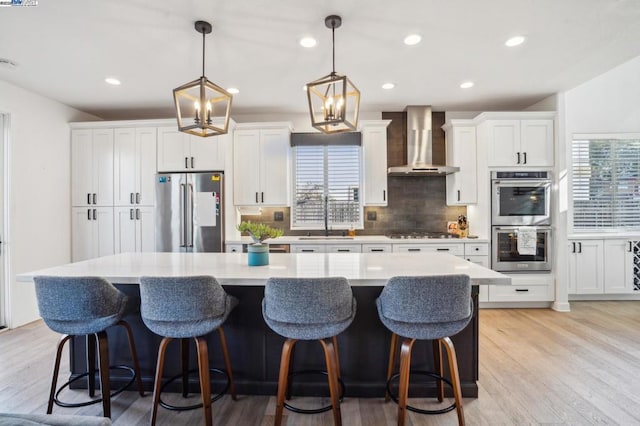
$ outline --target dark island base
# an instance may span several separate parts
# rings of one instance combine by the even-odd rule
[[[263,321],[261,309],[264,286],[224,286],[227,292],[241,300],[224,325],[237,394],[276,395],[281,351],[284,339],[270,330]],[[346,387],[345,397],[384,397],[390,338],[391,334],[379,320],[375,302],[383,287],[352,287],[357,301],[357,314],[351,326],[338,337],[339,354],[342,377]],[[477,380],[478,376],[478,287],[473,285],[474,314],[471,323],[461,332],[452,338],[456,349],[463,396],[476,398],[478,394]],[[139,315],[125,318],[132,327],[144,385],[147,390],[152,391],[159,343],[162,338],[147,330]],[[323,354],[320,344],[315,341],[301,341],[296,344],[291,370],[325,370]],[[125,333],[120,326],[108,330],[110,365],[132,365]],[[305,375],[294,377],[292,392],[294,396],[328,395],[325,376]],[[431,341],[418,341],[414,346],[411,369],[434,371]],[[85,371],[86,346],[84,337],[75,337],[71,344],[72,377]],[[165,380],[180,373],[180,351],[178,341],[171,343],[167,351],[164,372]],[[211,368],[224,369],[218,332],[213,332],[208,337]],[[435,384],[417,384],[412,386],[417,395],[435,396]],[[115,285],[128,295],[139,296],[139,286],[129,285]],[[213,392],[221,388],[226,379],[222,375],[212,374]],[[126,383],[126,379],[112,370],[112,388]],[[190,368],[197,368],[195,345],[190,344]],[[191,391],[199,392],[198,375],[190,376]],[[176,380],[166,390],[178,392],[180,380]],[[73,387],[87,387],[80,379]],[[448,377],[448,367],[444,356],[445,377]],[[421,377],[417,375],[412,381],[419,382]]]

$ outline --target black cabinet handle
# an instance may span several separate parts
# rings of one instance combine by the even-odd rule
[[[185,169],[189,168],[188,167],[188,157],[184,157],[185,159]]]
[[[87,193],[87,204],[91,204],[91,194],[89,193]]]
[[[457,190],[457,201],[460,201],[461,196],[460,191],[461,190]]]
[[[436,251],[450,251],[450,249],[448,248],[437,248]]]
[[[97,204],[97,194],[95,193],[93,193],[93,203],[94,205]]]
[[[386,201],[386,190],[383,190],[383,201]]]
[[[134,220],[134,215],[133,210],[135,209],[130,209],[130,220]]]
[[[408,251],[411,252],[419,252],[422,250],[419,248],[409,248]]]
[[[138,191],[136,194],[136,204],[140,204],[140,194]]]
[[[476,246],[475,251],[479,251],[479,247],[477,247]]]
[[[314,250],[312,249],[302,249],[301,252],[314,252]]]
[[[574,242],[572,242],[572,253],[576,253],[576,243]]]
[[[520,164],[521,163],[521,159],[520,152],[517,152],[517,164]]]
[[[91,220],[91,209],[87,209],[87,219],[90,220]]]
[[[140,209],[135,209],[136,211],[136,220],[140,220]]]
[[[264,203],[264,192],[261,192],[261,202]]]
[[[93,209],[93,220],[97,220],[97,218],[96,209]]]
[[[194,157],[191,157],[191,167],[193,170],[194,166]]]
[[[581,242],[578,242],[578,253],[582,253],[582,246]]]
[[[523,164],[526,164],[527,162],[527,154],[525,151],[523,154],[524,159]]]
[[[384,249],[371,249],[371,252],[384,252]]]
[[[256,192],[255,195],[255,200],[256,204],[259,202],[258,197],[258,192]]]
[[[527,292],[530,290],[528,289],[515,289],[516,292]]]
[[[337,249],[337,252],[350,252],[350,250],[348,249]]]
[[[630,241],[626,242],[628,243],[628,252],[632,252],[632,242]]]
[[[130,204],[134,204],[134,193],[130,193]]]

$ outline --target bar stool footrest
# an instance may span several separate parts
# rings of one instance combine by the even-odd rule
[[[81,379],[86,377],[91,373],[85,372],[71,379],[62,385],[57,390],[54,397],[54,403],[60,407],[71,408],[83,407],[99,403],[103,401],[103,395],[99,398],[76,403],[65,402],[60,400],[59,395],[62,391],[73,383]],[[129,386],[134,383],[136,376],[134,369],[128,366],[123,365],[109,366],[109,370],[125,370],[131,373],[131,378],[126,384],[115,390],[110,393],[110,398],[114,397],[124,391]]]
[[[222,374],[226,377],[226,383],[223,389],[219,393],[215,394],[212,393],[211,401],[214,402],[221,398],[227,391],[230,386],[230,382],[228,374],[223,370],[211,368],[209,371],[213,373]],[[159,404],[163,407],[169,410],[176,411],[186,411],[195,409],[202,408],[203,404],[201,403],[188,406],[178,406],[166,403],[160,397]],[[165,388],[179,378],[183,377],[182,373],[181,373],[171,378],[161,386],[160,391],[161,395]],[[187,375],[198,372],[198,369],[192,369],[187,372]]]
[[[455,401],[453,404],[442,409],[434,410],[429,410],[413,407],[407,404],[407,410],[421,414],[435,415],[439,414],[443,414],[454,410],[456,407]],[[450,387],[453,388],[453,385],[451,381],[435,373],[428,371],[417,371],[413,370],[409,373],[411,374],[428,376],[434,378],[438,381],[441,381],[445,383]],[[392,400],[396,403],[398,403],[398,399],[397,395],[392,392],[391,387],[391,382],[398,379],[401,374],[397,373],[392,376],[387,382],[386,388],[389,395]]]
[[[315,409],[304,409],[293,406],[289,404],[285,400],[284,407],[290,411],[297,413],[304,414],[316,414],[326,412],[333,409],[333,407],[330,403],[330,405]],[[321,370],[303,370],[301,371],[293,372],[289,374],[289,378],[300,375],[311,374],[323,375],[327,376],[329,374],[325,371]],[[342,403],[345,391],[345,387],[344,383],[341,378],[337,378],[340,386],[340,394],[339,399]]]

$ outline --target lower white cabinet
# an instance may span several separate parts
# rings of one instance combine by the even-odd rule
[[[115,253],[136,252],[151,252],[155,251],[155,239],[154,235],[155,229],[154,208],[150,206],[134,207],[136,208],[122,207],[117,207],[114,209],[115,225]]]
[[[326,252],[324,244],[290,244],[290,253],[324,253]]]
[[[114,254],[114,212],[113,207],[89,207],[72,207],[72,260],[75,262]]]
[[[358,253],[362,252],[362,244],[341,244],[339,245],[325,245],[325,249],[327,253]]]
[[[392,252],[392,245],[390,244],[362,244],[362,252],[367,253],[385,253]]]
[[[490,285],[488,301],[491,302],[549,302],[554,300],[554,279],[552,274],[509,274],[512,280],[512,284],[507,286],[495,285]]]
[[[393,252],[435,252],[448,253],[460,257],[464,256],[464,244],[456,243],[432,243],[428,244],[393,244]]]

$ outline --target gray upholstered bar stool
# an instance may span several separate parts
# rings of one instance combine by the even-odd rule
[[[470,278],[466,275],[391,277],[376,302],[381,321],[392,333],[387,379],[387,391],[386,400],[389,399],[389,382],[392,378],[394,369],[398,336],[402,336],[398,397],[398,425],[405,425],[406,410],[429,414],[437,414],[449,411],[456,407],[459,425],[464,425],[464,418],[459,377],[455,349],[450,337],[464,329],[471,320],[473,313]],[[444,400],[443,380],[452,386],[455,402],[452,406],[441,410],[430,411],[417,409],[408,405],[407,401],[408,397],[411,354],[413,345],[417,339],[424,340],[433,340],[434,362],[438,374],[428,374],[437,378],[437,397],[440,402]],[[441,349],[443,345],[446,349],[450,371],[450,381],[443,378],[442,359]]]
[[[276,333],[286,338],[282,348],[277,397],[276,413],[274,424],[278,426],[282,423],[285,396],[287,389],[291,356],[294,346],[298,340],[319,340],[324,351],[334,421],[335,425],[341,425],[339,386],[340,370],[336,336],[347,328],[353,321],[356,311],[356,302],[347,278],[337,277],[328,278],[269,278],[265,286],[265,296],[262,303],[263,316],[268,326]]]
[[[135,347],[130,327],[123,319],[126,315],[139,312],[139,300],[126,296],[105,279],[97,277],[66,277],[34,276],[36,296],[40,314],[47,326],[54,331],[63,334],[58,344],[47,410],[47,414],[51,414],[54,402],[61,407],[78,407],[103,402],[103,417],[110,417],[111,398],[121,392],[136,380],[140,396],[144,394]],[[131,372],[131,377],[127,384],[111,393],[108,342],[106,329],[114,325],[122,326],[126,330],[134,368],[119,366],[110,368],[125,369]],[[87,341],[87,372],[72,379],[56,390],[62,351],[65,343],[74,336],[86,335]],[[85,402],[73,403],[64,402],[59,399],[60,392],[72,383],[84,377],[88,378],[88,389],[91,400]],[[98,354],[101,397],[95,399],[95,358],[96,340],[98,347]]]
[[[227,294],[215,278],[210,276],[192,276],[188,277],[140,277],[141,311],[143,322],[153,332],[163,337],[159,347],[154,388],[154,397],[151,424],[156,422],[158,405],[179,410],[185,410],[203,407],[206,425],[212,425],[212,404],[208,350],[207,342],[204,336],[218,329],[232,400],[236,400],[236,394],[224,331],[222,325],[238,302],[236,298]],[[188,341],[191,337],[195,340],[198,356],[198,366],[202,404],[183,407],[170,406],[161,402],[160,397],[165,354],[168,344],[174,339],[180,339],[182,355],[182,374],[172,379],[182,376],[183,396],[187,397],[188,373]]]

